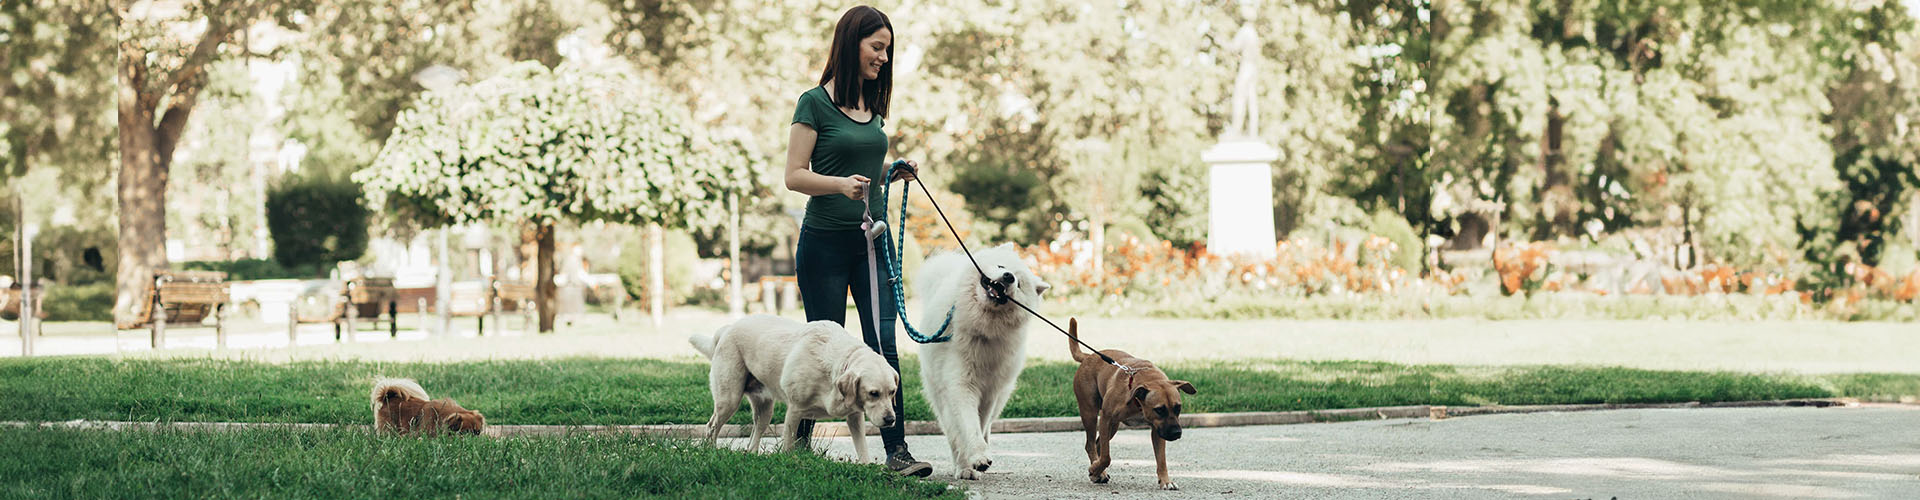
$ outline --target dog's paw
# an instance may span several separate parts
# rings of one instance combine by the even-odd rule
[[[1102,472],[1097,474],[1090,474],[1090,479],[1092,483],[1099,484],[1105,484],[1109,482],[1110,478],[1107,473]]]
[[[977,456],[965,462],[966,468],[976,471],[983,472],[987,471],[993,461],[984,456]]]
[[[967,480],[977,480],[980,478],[980,474],[975,470],[968,468],[959,468],[956,473],[955,477],[958,479]]]
[[[1178,486],[1172,481],[1167,481],[1160,485],[1161,489],[1171,491],[1175,490],[1179,490]]]

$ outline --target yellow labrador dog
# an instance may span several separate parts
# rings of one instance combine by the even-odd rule
[[[785,425],[779,450],[786,451],[794,445],[797,422],[802,419],[845,419],[860,463],[870,463],[863,421],[870,418],[876,426],[888,427],[899,417],[892,411],[892,401],[899,388],[899,377],[881,355],[871,350],[841,326],[827,320],[806,323],[770,315],[752,315],[721,328],[712,336],[695,334],[688,341],[711,361],[710,386],[715,408],[708,424],[706,441],[710,446],[736,410],[743,395],[747,398],[754,415],[749,448],[757,451],[773,413],[773,401],[786,403]]]

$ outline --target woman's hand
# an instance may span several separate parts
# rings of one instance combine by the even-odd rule
[[[839,178],[841,183],[838,192],[854,200],[864,200],[870,179],[862,175],[855,174],[850,176]]]
[[[912,181],[917,179],[917,175],[918,163],[912,160],[903,160],[906,164],[906,168],[897,170],[890,181]]]

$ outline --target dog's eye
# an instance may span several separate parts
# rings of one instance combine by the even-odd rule
[[[879,391],[869,391],[869,396],[872,397],[876,397],[876,399],[879,395]]]
[[[1155,407],[1155,410],[1158,415],[1162,417],[1168,417],[1168,412],[1167,407],[1161,406],[1159,407]]]
[[[1172,407],[1172,411],[1176,413],[1181,412],[1182,410],[1182,405],[1177,404]]]

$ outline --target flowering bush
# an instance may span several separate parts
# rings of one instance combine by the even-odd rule
[[[1493,251],[1492,256],[1494,267],[1500,278],[1502,294],[1511,295],[1524,292],[1529,295],[1543,286],[1553,253],[1552,249],[1543,243],[1535,242],[1522,246],[1506,243]],[[1565,285],[1556,280],[1550,287],[1550,291],[1560,291]]]
[[[1279,241],[1273,259],[1229,258],[1212,254],[1202,245],[1179,249],[1164,241],[1152,245],[1127,235],[1107,249],[1107,270],[1091,269],[1091,250],[1084,241],[1032,246],[1022,252],[1035,272],[1055,282],[1057,295],[1077,296],[1176,295],[1198,294],[1204,297],[1215,297],[1230,291],[1244,290],[1283,297],[1298,297],[1332,294],[1392,293],[1421,281],[1450,292],[1464,281],[1463,276],[1439,272],[1423,280],[1389,262],[1398,245],[1381,236],[1369,236],[1352,245],[1337,240],[1328,248],[1308,242]]]
[[[1418,296],[1425,300],[1467,294],[1471,284],[1489,272],[1502,296],[1531,296],[1544,292],[1606,296],[1617,292],[1632,295],[1697,296],[1733,294],[1760,296],[1795,294],[1803,305],[1831,298],[1830,314],[1853,318],[1861,301],[1874,300],[1910,303],[1920,297],[1920,269],[1902,276],[1858,263],[1846,266],[1852,284],[1836,289],[1813,289],[1796,279],[1800,273],[1789,269],[1742,269],[1717,263],[1683,271],[1661,268],[1639,280],[1608,286],[1552,262],[1559,252],[1547,243],[1507,243],[1491,252],[1489,270],[1470,262],[1457,262],[1454,269],[1437,269],[1422,273],[1391,265],[1388,256],[1399,250],[1389,238],[1371,235],[1360,238],[1335,239],[1325,246],[1309,241],[1281,241],[1271,259],[1228,258],[1210,253],[1202,244],[1182,249],[1165,242],[1149,243],[1124,235],[1106,249],[1106,270],[1093,270],[1090,244],[1080,240],[1027,247],[1021,252],[1035,272],[1057,285],[1051,296],[1059,300],[1094,299],[1126,302],[1212,301],[1233,295],[1237,300],[1296,299],[1332,297]]]

